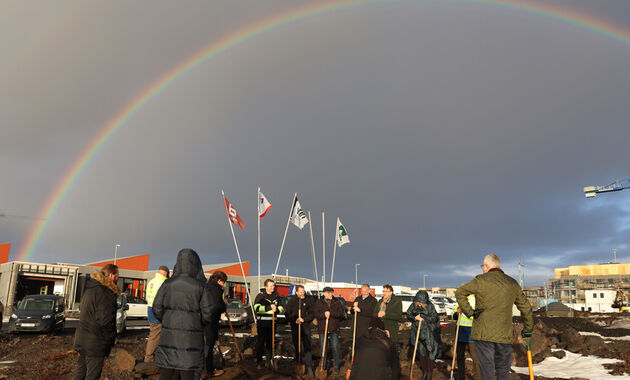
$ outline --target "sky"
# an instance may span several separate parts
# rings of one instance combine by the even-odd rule
[[[256,197],[258,185],[274,207],[261,221],[262,271],[268,274],[274,271],[294,192],[306,211],[311,211],[319,276],[322,270],[322,210],[325,214],[326,273],[330,280],[335,220],[340,217],[352,242],[337,249],[334,280],[353,282],[357,262],[359,282],[418,286],[458,286],[480,273],[479,264],[487,253],[499,254],[506,273],[518,277],[518,257],[527,267],[523,269],[525,286],[541,285],[554,274],[552,268],[612,261],[615,247],[618,261],[630,262],[630,190],[584,199],[583,186],[605,184],[630,177],[630,106],[630,45],[557,20],[489,5],[439,1],[401,1],[370,4],[314,16],[262,33],[199,65],[166,88],[136,113],[94,157],[51,216],[30,258],[34,262],[83,263],[113,257],[114,245],[120,243],[119,256],[151,253],[150,269],[172,264],[181,248],[195,248],[204,264],[235,262],[237,257],[221,197],[223,189],[245,223],[245,230],[235,229],[242,259],[251,262],[251,274],[256,274]],[[309,3],[305,1],[80,1],[30,2],[2,0],[0,16],[0,173],[0,213],[35,218],[62,177],[108,122],[165,73],[206,46],[252,24]],[[278,272],[313,277],[309,231],[290,226]],[[558,1],[542,2],[597,17],[630,31],[630,3],[624,0]],[[25,243],[33,218],[0,217],[0,242],[12,243],[11,260]]]

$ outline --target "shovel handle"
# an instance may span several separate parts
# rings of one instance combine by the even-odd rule
[[[226,312],[225,312],[227,319],[228,323],[233,339],[233,341],[234,343],[241,362],[243,361],[243,357],[236,339],[235,333],[229,315],[226,310]]]
[[[410,368],[410,379],[413,380],[413,372],[415,361],[417,349],[419,338],[422,321],[419,321],[418,328],[416,334],[414,349],[412,360]]]
[[[529,342],[525,342],[525,344],[527,351],[528,366],[529,372],[529,376],[530,380],[534,380],[533,367],[532,356],[531,351],[531,347]]]
[[[453,355],[451,369],[451,380],[453,377],[453,375],[456,358],[456,352],[458,341],[458,337],[460,324],[461,318],[461,313],[458,313],[458,318],[456,328],[456,333],[453,351]]]
[[[326,361],[326,344],[327,340],[328,322],[328,318],[326,318],[325,328],[324,339],[322,347],[322,351],[321,370],[325,369],[324,368],[324,365]]]

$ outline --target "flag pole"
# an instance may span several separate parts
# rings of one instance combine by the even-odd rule
[[[338,231],[336,231],[334,237],[333,259],[332,262],[331,279],[331,283],[333,282],[334,274],[335,260],[337,245],[337,237]]]
[[[273,277],[275,278],[276,277],[279,264],[282,254],[290,222],[291,217],[297,196],[297,191],[294,195],[294,196],[293,200],[291,204],[289,215],[286,226],[281,246],[277,263],[274,272]]]
[[[320,291],[319,282],[317,270],[316,258],[312,228],[311,214],[308,210],[309,223],[310,237],[312,254],[313,258],[314,273],[315,279],[317,286],[317,294],[319,297]]]
[[[323,258],[322,265],[323,279],[324,287],[326,284],[326,273],[325,269],[326,265],[325,254],[325,213],[326,212],[322,211],[322,254]]]
[[[256,314],[253,308],[253,301],[250,294],[247,280],[245,275],[239,250],[235,236],[231,220],[230,221],[229,212],[227,209],[228,213],[226,216],[227,218],[227,222],[230,228],[233,238],[234,243],[238,258],[241,271],[246,289],[246,292],[249,299],[250,306],[254,317]],[[224,192],[222,189],[222,195],[225,200]],[[256,318],[255,321],[257,326]]]
[[[260,225],[260,187],[258,187],[257,201],[258,205],[257,214],[257,221],[258,239],[257,243],[258,263],[258,268],[257,291],[260,291],[261,267],[261,248]]]

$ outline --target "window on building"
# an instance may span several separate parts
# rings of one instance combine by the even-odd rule
[[[600,298],[604,298],[604,293],[600,293]]]
[[[597,298],[597,294],[595,293],[593,293],[593,298]]]

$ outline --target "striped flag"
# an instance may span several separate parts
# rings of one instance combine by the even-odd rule
[[[226,211],[231,222],[237,225],[242,229],[244,229],[244,224],[236,211],[234,207],[227,199],[223,193],[223,198],[225,203]]]

